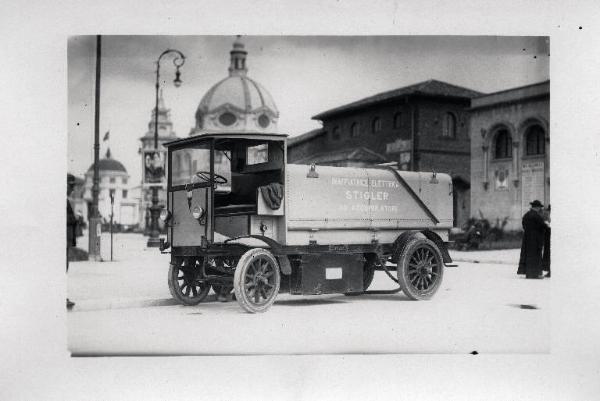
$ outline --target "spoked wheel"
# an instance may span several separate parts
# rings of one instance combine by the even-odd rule
[[[211,286],[207,283],[202,283],[198,281],[201,275],[203,259],[196,260],[192,258],[180,258],[172,261],[169,269],[168,284],[171,295],[179,302],[185,305],[195,305],[201,302],[208,294]]]
[[[248,251],[241,257],[237,265],[234,277],[234,289],[237,301],[242,308],[248,312],[253,313],[258,313],[266,311],[273,303],[279,291],[280,285],[280,276],[279,267],[275,258],[269,251],[261,248],[256,248]]]
[[[217,297],[217,300],[222,301],[228,300],[228,296],[230,295],[233,290],[233,286],[229,285],[216,284],[212,284],[212,288],[214,292]]]
[[[207,265],[207,272],[210,274],[224,274],[233,276],[237,263],[238,259],[233,257],[219,257],[209,259]],[[233,284],[213,283],[211,286],[215,294],[219,300],[225,300],[233,290]]]
[[[437,291],[441,285],[443,274],[443,264],[441,255],[435,243],[427,239],[421,238],[412,238],[408,242],[399,258],[397,265],[398,278],[401,289],[408,297],[414,300],[423,300],[430,299]]]

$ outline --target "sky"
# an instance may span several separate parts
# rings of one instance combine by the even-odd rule
[[[430,79],[435,79],[487,93],[539,82],[549,79],[549,38],[543,37],[475,36],[243,36],[247,54],[248,76],[262,84],[272,96],[280,112],[278,127],[280,132],[295,136],[321,126],[312,116],[329,109],[372,95]],[[171,117],[177,137],[186,137],[194,125],[194,115],[199,102],[210,87],[228,75],[229,55],[235,36],[102,36],[100,107],[100,140],[110,130],[110,140],[101,143],[101,157],[105,156],[107,147],[111,148],[111,156],[124,164],[134,184],[141,181],[140,137],[147,131],[154,105],[155,63],[159,55],[169,47],[179,50],[187,57],[181,71],[182,86],[176,89],[173,85],[175,70],[170,60],[161,61],[161,85],[166,106],[171,110]],[[68,170],[81,178],[93,162],[96,36],[73,36],[68,39],[67,55],[68,73]]]

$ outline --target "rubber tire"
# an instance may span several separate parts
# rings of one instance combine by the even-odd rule
[[[207,296],[210,290],[211,286],[208,284],[205,285],[195,297],[188,297],[181,293],[178,282],[177,278],[179,275],[179,264],[170,263],[169,271],[168,276],[168,284],[169,290],[173,298],[177,300],[181,304],[188,306],[196,305],[203,301]]]
[[[413,237],[405,243],[397,261],[397,271],[399,283],[403,293],[413,300],[427,300],[432,298],[441,285],[443,277],[444,267],[442,256],[438,248],[434,242],[426,238]],[[421,247],[426,247],[432,250],[434,254],[435,260],[439,267],[438,278],[430,289],[424,292],[415,288],[410,282],[408,278],[408,268],[409,262],[414,252]]]
[[[244,253],[238,262],[234,276],[234,290],[237,301],[241,308],[250,313],[263,313],[271,307],[275,300],[279,291],[281,278],[280,277],[280,269],[275,257],[268,250],[261,248],[254,248]],[[262,305],[256,305],[250,301],[244,287],[244,281],[247,270],[253,261],[259,257],[263,257],[268,259],[274,267],[274,272],[275,282],[272,296]]]

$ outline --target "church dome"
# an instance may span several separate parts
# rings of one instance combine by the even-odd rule
[[[229,69],[229,76],[214,85],[203,97],[197,109],[196,116],[196,130],[204,132],[276,132],[279,113],[271,96],[265,88],[257,82],[247,77],[246,58],[247,53],[244,49],[244,45],[238,37],[230,53],[231,57],[231,63]]]
[[[98,162],[99,167],[99,171],[103,172],[110,171],[127,173],[126,169],[122,163],[116,160],[111,158],[110,149],[107,150],[106,158],[100,159]],[[93,172],[94,168],[94,163],[89,167],[88,172]]]

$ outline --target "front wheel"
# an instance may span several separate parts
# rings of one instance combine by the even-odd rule
[[[435,243],[427,239],[414,237],[406,243],[397,263],[397,270],[399,283],[402,290],[410,299],[417,300],[426,300],[431,298],[437,291],[441,285],[443,274],[443,264],[441,254]]]
[[[265,312],[274,302],[280,287],[280,276],[279,267],[275,258],[269,251],[261,248],[256,248],[248,251],[243,255],[238,262],[235,272],[234,279],[234,289],[236,298],[239,305],[246,311],[252,313],[258,313]]]
[[[201,258],[199,261],[192,258],[179,258],[172,261],[170,265],[168,279],[168,284],[171,295],[180,303],[186,305],[196,305],[206,298],[210,290],[210,285],[207,283],[202,283],[197,280],[200,278],[203,260]]]

